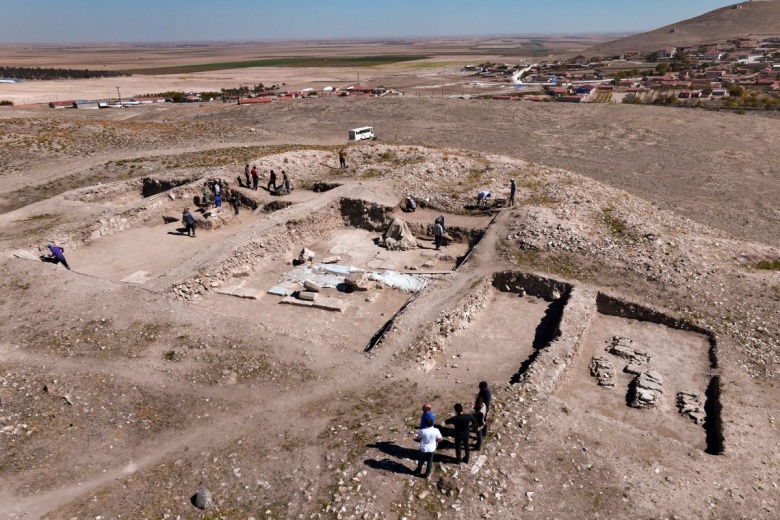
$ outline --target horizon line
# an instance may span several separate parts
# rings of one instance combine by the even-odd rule
[[[308,42],[353,42],[407,40],[413,41],[449,39],[492,38],[511,38],[518,39],[544,36],[548,37],[557,36],[575,37],[580,36],[624,36],[638,34],[638,32],[626,31],[595,31],[591,32],[549,32],[514,34],[503,33],[489,34],[448,35],[426,36],[375,36],[328,38],[236,39],[170,40],[135,40],[113,41],[64,41],[30,42],[19,41],[15,42],[0,42],[0,46],[11,45],[26,45],[33,46],[60,45],[64,46],[81,45],[164,45],[175,44],[179,45],[229,43],[240,44],[263,43]]]

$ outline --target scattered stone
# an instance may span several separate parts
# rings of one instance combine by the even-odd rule
[[[298,299],[308,301],[315,301],[316,298],[318,293],[310,291],[301,291],[297,293],[297,295]]]
[[[203,510],[209,508],[213,506],[213,502],[211,494],[209,490],[206,486],[202,486],[193,497],[193,504],[198,508]]]
[[[630,364],[626,365],[623,371],[630,374],[634,375],[638,375],[642,373],[642,367],[639,365],[632,363],[628,363]]]
[[[321,260],[320,263],[325,264],[332,264],[340,262],[341,259],[340,256],[330,256],[332,257],[327,257]]]
[[[220,294],[255,300],[259,299],[262,295],[260,291],[248,288],[235,286],[218,289],[214,292]]]
[[[269,294],[279,296],[290,296],[294,291],[290,289],[280,286],[274,286],[266,292]]]
[[[309,280],[305,280],[303,285],[306,290],[312,292],[318,293],[322,290],[322,286],[319,284],[315,282]]]
[[[299,254],[298,259],[298,264],[303,264],[309,262],[313,262],[316,256],[316,254],[312,251],[305,247]]]
[[[432,261],[427,261],[421,265],[424,268],[431,268],[434,266],[434,262]]]
[[[351,273],[345,277],[345,282],[350,289],[354,291],[367,291],[370,285],[369,277],[368,277],[367,273],[361,271],[357,271]]]
[[[685,392],[678,392],[676,398],[676,403],[680,414],[687,416],[697,424],[704,424],[706,417],[706,413],[701,402],[700,397],[697,393],[684,391]]]
[[[634,349],[633,346],[633,341],[629,338],[618,336],[614,336],[606,350],[612,354],[629,360],[631,364],[640,365],[645,365],[649,363],[650,357],[646,351]]]
[[[417,248],[417,244],[416,239],[407,225],[402,219],[395,218],[378,241],[379,245],[385,247],[389,250],[407,250]]]
[[[596,377],[599,386],[608,387],[614,387],[614,377],[615,373],[613,364],[608,358],[599,356],[592,359],[590,366],[590,372],[591,376]]]
[[[641,373],[632,381],[630,388],[633,394],[630,406],[637,408],[653,407],[657,406],[663,392],[663,382],[659,373],[653,371]]]

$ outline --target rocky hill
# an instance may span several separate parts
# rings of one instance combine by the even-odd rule
[[[586,54],[591,55],[617,54],[632,50],[648,52],[667,46],[688,46],[712,43],[725,40],[737,36],[777,34],[780,30],[780,2],[772,0],[742,2],[714,10],[700,16],[669,25],[647,32],[619,39],[592,47]]]

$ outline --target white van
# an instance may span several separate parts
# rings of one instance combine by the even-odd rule
[[[349,130],[349,140],[359,141],[369,139],[376,139],[373,129],[373,127],[362,127]]]

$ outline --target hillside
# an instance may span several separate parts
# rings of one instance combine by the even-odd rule
[[[594,55],[617,54],[632,50],[648,52],[667,46],[690,46],[726,40],[735,36],[777,34],[780,30],[780,2],[772,0],[763,0],[740,3],[714,10],[700,16],[669,25],[647,32],[630,36],[595,46],[589,49],[585,54]]]

